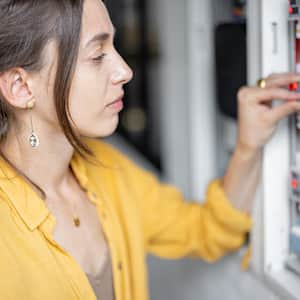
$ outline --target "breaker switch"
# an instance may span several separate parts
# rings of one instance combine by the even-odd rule
[[[300,0],[290,0],[288,1],[289,5],[289,13],[293,18],[296,15],[298,15],[300,10]]]
[[[292,181],[292,187],[294,190],[297,189],[299,184],[297,179],[295,178],[293,178]]]
[[[289,14],[293,14],[293,8],[291,7],[289,7]]]
[[[290,177],[290,185],[292,194],[300,200],[299,198],[300,194],[300,183],[299,185],[300,175],[299,170],[293,169],[295,170],[291,170]]]
[[[298,15],[299,11],[299,7],[297,6],[290,6],[289,9],[289,13],[292,15]]]
[[[289,85],[289,90],[292,91],[297,91],[299,87],[299,84],[295,82],[290,84]]]

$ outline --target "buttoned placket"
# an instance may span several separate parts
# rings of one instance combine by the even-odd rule
[[[121,246],[125,248],[125,241],[123,240],[123,236],[121,227],[118,221],[117,216],[115,212],[112,208],[112,199],[109,199],[109,194],[104,183],[99,187],[101,202],[102,200],[105,205],[106,214],[110,214],[108,218],[110,220],[109,225],[107,221],[103,224],[107,225],[107,240],[109,244],[111,250],[112,256],[113,272],[114,278],[115,294],[116,300],[120,299],[123,300],[127,299],[131,299],[131,297],[127,295],[125,297],[125,285],[124,287],[125,281],[127,281],[123,279],[127,276],[127,280],[129,280],[129,274],[125,274],[124,266],[123,261]],[[105,182],[111,178],[105,176],[101,179]]]
[[[116,214],[111,206],[111,198],[110,200],[105,185],[110,178],[107,178],[105,171],[98,174],[99,185],[95,189],[92,183],[88,180],[85,164],[77,154],[71,164],[74,173],[79,183],[85,192],[89,200],[96,205],[96,208],[99,219],[111,253],[111,257],[113,268],[113,276],[115,295],[115,300],[123,300],[122,285],[122,275],[123,265],[120,250],[118,246],[120,242],[119,240],[122,235],[122,231],[118,223]]]
[[[109,213],[109,210],[107,206],[107,194],[100,187],[100,194],[93,190],[89,188],[88,183],[84,188],[86,193],[89,200],[96,205],[97,212],[103,231],[105,237],[108,244],[111,255],[111,259],[113,270],[113,281],[115,296],[115,300],[122,299],[122,294],[117,293],[119,292],[121,287],[117,287],[117,283],[121,284],[120,276],[122,276],[121,272],[123,268],[122,266],[122,262],[120,258],[121,256],[118,250],[117,241],[114,230],[113,230],[112,217]]]
[[[118,287],[116,286],[118,281],[117,277],[119,276],[118,271],[117,273],[116,269],[120,269],[115,267],[120,263],[119,255],[117,252],[117,247],[113,230],[112,229],[113,224],[109,223],[111,222],[111,218],[109,216],[110,222],[108,222],[108,210],[105,204],[105,198],[106,198],[102,189],[101,190],[101,197],[99,197],[97,193],[94,191],[88,192],[88,193],[93,199],[96,203],[98,216],[102,220],[101,225],[102,223],[103,232],[106,238],[110,251],[111,255],[111,259],[113,271],[113,281],[115,296],[116,300],[121,299],[121,295],[118,295]]]

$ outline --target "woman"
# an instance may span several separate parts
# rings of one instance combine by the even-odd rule
[[[215,261],[228,252],[239,248],[251,226],[250,213],[261,166],[261,149],[271,135],[279,120],[300,109],[299,95],[286,90],[285,85],[300,80],[300,76],[292,74],[273,75],[261,82],[265,87],[245,87],[239,93],[239,135],[236,149],[223,179],[213,181],[209,186],[205,204],[187,203],[175,187],[161,184],[153,176],[141,169],[114,148],[94,138],[109,136],[114,132],[118,123],[118,114],[122,108],[123,87],[132,77],[132,72],[115,50],[113,44],[114,29],[104,4],[98,0],[1,0],[0,5],[0,72],[1,110],[0,127],[1,131],[0,226],[0,264],[1,268],[0,299],[92,299],[147,300],[147,279],[144,258],[148,252],[167,258],[189,256]],[[274,108],[270,106],[272,99],[284,99],[283,104]]]

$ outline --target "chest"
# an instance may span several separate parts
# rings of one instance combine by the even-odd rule
[[[49,209],[56,219],[56,223],[53,234],[54,240],[70,254],[79,264],[85,273],[92,276],[97,276],[106,265],[109,254],[109,249],[97,211],[96,205],[91,202],[84,193],[72,194],[72,201],[69,199],[62,199],[50,201],[47,204]],[[75,214],[80,219],[80,226],[75,226],[74,221]]]

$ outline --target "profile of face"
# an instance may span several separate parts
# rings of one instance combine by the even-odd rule
[[[74,77],[72,84],[70,98],[70,112],[73,120],[82,135],[91,137],[104,136],[110,135],[116,129],[119,118],[119,113],[122,108],[122,102],[117,100],[124,95],[123,86],[131,80],[132,76],[132,71],[120,56],[114,47],[113,41],[114,37],[114,28],[106,8],[102,1],[96,0],[86,0],[84,4],[82,23],[82,34],[80,44],[79,55]]]
[[[79,50],[70,92],[69,103],[69,108],[71,123],[79,135],[89,137],[105,137],[111,135],[117,127],[119,119],[119,113],[122,109],[123,86],[132,79],[132,71],[120,56],[114,47],[114,29],[107,10],[105,6],[101,0],[85,0],[83,6],[82,25]],[[28,133],[28,112],[25,108],[27,101],[34,97],[37,102],[31,113],[34,119],[35,130],[41,135],[49,133],[62,133],[56,113],[54,99],[54,91],[58,53],[55,41],[51,40],[47,44],[43,52],[44,62],[43,68],[38,72],[29,73],[19,67],[1,76],[0,87],[2,92],[14,108],[16,119],[26,124]]]

